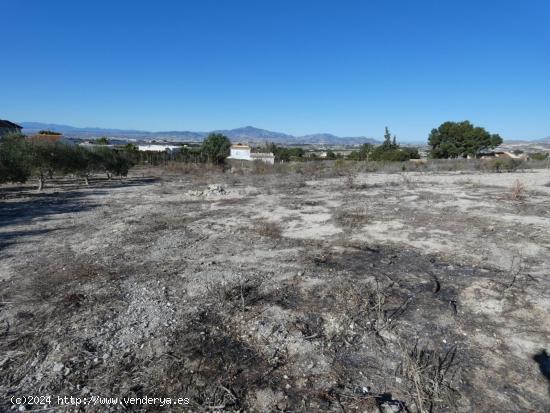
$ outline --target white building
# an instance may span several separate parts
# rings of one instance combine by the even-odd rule
[[[274,164],[274,154],[272,153],[251,153],[251,159],[249,159],[253,161],[257,160],[270,164]]]
[[[230,155],[228,159],[251,161],[259,160],[269,164],[274,164],[274,153],[251,153],[251,149],[249,145],[239,144],[235,144],[230,146]]]
[[[148,144],[146,145],[138,145],[138,150],[141,151],[163,152],[176,152],[180,150],[181,150],[181,146],[169,145],[152,144]]]
[[[229,159],[251,160],[251,150],[250,146],[241,144],[233,144],[230,148],[230,154]]]

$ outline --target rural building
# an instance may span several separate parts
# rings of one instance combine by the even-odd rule
[[[251,160],[254,161],[256,160],[264,162],[270,164],[274,164],[274,154],[272,153],[251,153]]]
[[[0,120],[0,137],[6,136],[7,135],[11,133],[21,133],[22,127],[12,122],[5,120]]]
[[[483,153],[478,156],[482,159],[498,158],[505,159],[527,160],[530,159],[528,155],[524,153],[519,154],[515,154],[511,152],[503,151],[498,151],[500,152],[495,152]]]
[[[251,150],[250,146],[241,144],[235,144],[230,146],[230,154],[229,159],[231,159],[250,160]]]
[[[270,164],[274,164],[274,153],[251,153],[251,148],[249,145],[239,144],[235,144],[230,146],[230,155],[228,159],[250,161],[254,161],[258,160]]]
[[[171,145],[149,144],[145,145],[138,145],[138,150],[141,151],[163,152],[167,152],[172,153],[179,151],[182,147],[181,146]]]

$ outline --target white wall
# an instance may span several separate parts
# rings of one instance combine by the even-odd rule
[[[172,152],[177,151],[181,149],[182,148],[178,146],[166,145],[158,145],[153,144],[149,145],[139,145],[138,148],[139,151],[148,151],[163,152],[168,151]]]
[[[231,148],[230,151],[230,158],[235,159],[251,160],[250,159],[250,149],[238,148]]]

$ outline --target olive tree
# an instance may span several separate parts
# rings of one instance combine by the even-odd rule
[[[9,182],[18,182],[23,183],[31,176],[31,170],[28,161],[27,143],[23,135],[19,134],[10,134],[0,139],[0,183]]]

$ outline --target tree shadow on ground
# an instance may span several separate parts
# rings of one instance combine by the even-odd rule
[[[90,210],[100,205],[90,201],[87,197],[106,195],[111,189],[145,185],[156,182],[156,178],[131,178],[123,180],[94,180],[90,186],[76,186],[73,181],[65,186],[56,187],[56,192],[36,192],[23,187],[0,188],[0,197],[5,200],[0,202],[0,239],[11,241],[0,241],[0,247],[4,247],[6,243],[13,243],[17,233],[21,236],[30,231],[22,231],[3,233],[1,228],[12,225],[24,225],[37,220],[43,221],[52,219],[57,215],[69,213],[75,213]]]
[[[62,228],[50,229],[24,230],[20,231],[0,232],[0,252],[1,252],[10,246],[17,243],[20,244],[30,242],[27,238],[28,237],[38,236],[46,234],[52,231],[67,229],[67,226]],[[2,254],[2,258],[4,259],[9,257],[9,255]]]
[[[547,380],[549,382],[548,391],[550,397],[550,357],[546,350],[542,348],[537,354],[533,355],[532,359],[538,364],[539,369],[541,373]]]
[[[546,350],[541,350],[541,351],[533,356],[533,360],[538,363],[540,371],[547,380],[550,381],[550,357],[547,352]]]
[[[48,196],[57,195],[61,192],[67,192],[72,190],[77,191],[82,191],[93,190],[99,188],[113,188],[140,186],[155,183],[160,179],[153,177],[136,177],[120,179],[116,178],[111,179],[94,177],[89,179],[89,185],[85,185],[83,181],[79,179],[72,179],[58,178],[46,181],[43,192],[38,192],[36,186],[32,182],[25,184],[0,186],[0,201],[26,197],[37,198]]]

